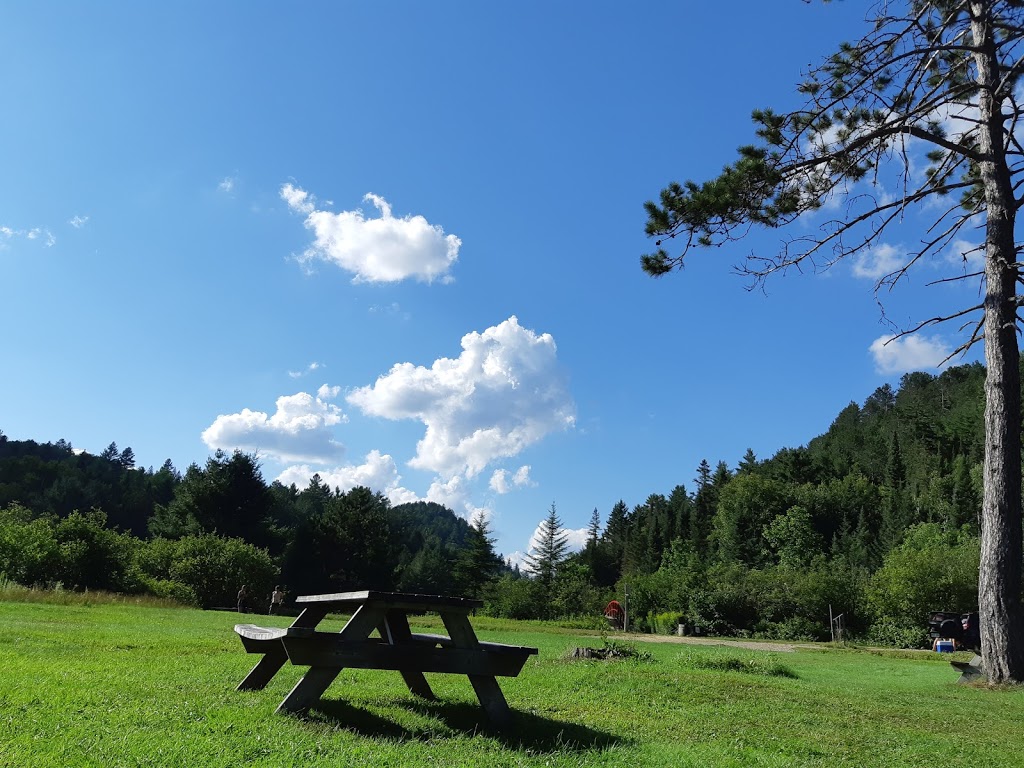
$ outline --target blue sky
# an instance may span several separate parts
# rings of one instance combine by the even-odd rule
[[[305,485],[314,470],[338,487],[367,484],[399,501],[430,498],[462,514],[487,513],[504,555],[521,554],[553,501],[568,529],[583,530],[596,507],[603,518],[620,498],[631,506],[693,480],[700,459],[736,465],[748,447],[763,459],[824,432],[840,409],[909,370],[930,370],[957,344],[952,328],[881,348],[878,340],[890,333],[872,294],[872,283],[903,245],[899,240],[823,273],[775,279],[751,293],[729,268],[751,252],[775,249],[779,234],[756,232],[738,246],[691,256],[684,272],[657,281],[641,273],[638,256],[654,247],[645,237],[643,203],[670,181],[713,177],[753,135],[749,115],[754,107],[796,108],[799,74],[863,30],[864,3],[758,2],[719,4],[322,2],[16,3],[0,9],[0,86],[7,112],[0,124],[0,318],[3,322],[0,427],[11,439],[66,440],[96,454],[112,442],[132,447],[141,466],[201,464],[215,448],[259,451],[265,477]],[[927,288],[928,267],[885,301],[890,317],[907,325],[975,295],[962,285]],[[906,243],[920,237],[908,219]]]

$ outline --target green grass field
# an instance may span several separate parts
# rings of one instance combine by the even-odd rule
[[[276,715],[273,710],[303,672],[287,665],[264,691],[240,693],[233,690],[258,657],[246,655],[232,629],[237,614],[119,604],[67,605],[0,601],[0,766],[35,766],[555,766],[955,766],[959,768],[1024,766],[1024,690],[957,686],[955,670],[934,654],[887,654],[831,649],[778,653],[630,640],[653,657],[648,661],[572,661],[565,654],[577,645],[601,646],[601,639],[530,625],[474,619],[480,638],[540,647],[518,678],[499,680],[515,715],[514,726],[501,733],[490,730],[466,677],[428,675],[440,703],[413,699],[397,673],[344,670],[319,707],[304,718]],[[286,617],[247,617],[259,624],[287,626]],[[438,632],[440,623],[427,617],[422,626]],[[341,627],[341,621],[330,620],[321,627]]]

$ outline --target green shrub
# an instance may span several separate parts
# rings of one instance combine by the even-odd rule
[[[60,557],[60,553],[52,522],[49,518],[36,518],[30,510],[17,503],[0,510],[0,575],[22,586],[45,585],[53,582]]]
[[[965,612],[977,609],[977,584],[980,547],[977,537],[958,531],[942,531],[938,525],[926,523],[908,529],[904,542],[886,555],[883,566],[872,575],[866,591],[866,604],[877,625],[884,627],[916,627],[922,631],[929,612],[935,610]]]
[[[199,606],[199,601],[193,588],[185,584],[175,581],[164,579],[144,579],[147,594],[157,597],[168,599],[184,605]]]
[[[540,617],[543,598],[542,590],[538,582],[529,578],[506,575],[485,588],[485,613],[490,616],[513,619],[531,619]]]
[[[646,618],[646,622],[652,632],[657,634],[668,635],[672,635],[676,634],[678,625],[683,623],[681,613],[669,611],[671,612],[649,613]]]
[[[269,597],[277,578],[277,568],[267,552],[241,540],[221,537],[214,534],[204,534],[197,536],[187,536],[175,541],[156,539],[146,543],[137,560],[139,568],[145,575],[149,583],[165,581],[176,583],[190,589],[194,595],[192,602],[204,607],[234,607],[239,586],[246,584],[254,609],[265,609],[263,598],[269,603]]]
[[[684,665],[692,668],[725,671],[732,671],[750,674],[778,677],[797,678],[796,673],[790,668],[782,664],[774,657],[765,655],[751,656],[708,656],[691,653],[687,653],[680,656],[680,660]]]
[[[879,645],[888,647],[913,649],[930,647],[930,642],[927,627],[921,624],[907,622],[889,618],[885,618],[877,621],[871,625],[867,638],[869,642]]]
[[[134,552],[141,542],[130,535],[107,527],[107,516],[102,510],[94,509],[84,513],[76,511],[56,523],[54,533],[59,546],[60,556],[55,577],[78,590],[83,589],[101,590],[130,594],[142,591],[141,575],[134,566],[135,561]]]
[[[827,627],[827,622],[815,622],[803,617],[796,616],[777,622],[762,621],[755,626],[754,637],[767,639],[797,641],[814,641],[822,639],[822,635],[830,636],[830,632]]]

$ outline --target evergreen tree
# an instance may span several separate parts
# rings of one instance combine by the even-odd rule
[[[717,493],[712,481],[712,473],[710,465],[706,459],[702,459],[697,469],[697,475],[695,479],[696,491],[690,521],[689,539],[691,550],[699,557],[709,560],[711,555],[709,540],[717,505]]]
[[[119,455],[118,460],[121,466],[127,470],[135,469],[135,461],[134,452],[130,446],[124,449]]]
[[[630,520],[628,507],[623,500],[619,500],[613,507],[609,515],[607,524],[601,538],[608,560],[615,573],[611,583],[615,582],[620,576],[626,552],[626,547],[629,537]]]
[[[477,514],[470,526],[466,547],[460,553],[455,569],[455,578],[462,592],[469,597],[479,598],[487,585],[497,577],[501,566],[501,561],[494,549],[495,540],[491,535],[490,524],[482,514]]]
[[[750,447],[746,451],[737,468],[737,474],[744,474],[752,472],[757,469],[758,463],[755,453]]]
[[[548,515],[540,524],[536,546],[525,558],[525,565],[549,596],[559,566],[566,557],[568,550],[568,536],[557,513],[555,506],[552,502]]]

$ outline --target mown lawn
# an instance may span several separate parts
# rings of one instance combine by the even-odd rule
[[[956,685],[956,674],[945,660],[930,654],[879,654],[839,650],[772,653],[632,641],[651,661],[569,661],[566,652],[579,645],[601,646],[601,640],[537,627],[475,620],[481,638],[540,647],[518,678],[500,680],[516,719],[504,733],[492,732],[465,677],[428,675],[440,702],[414,700],[396,673],[346,670],[328,691],[323,705],[304,718],[276,715],[274,709],[302,673],[287,665],[264,691],[240,693],[233,690],[257,658],[245,654],[233,630],[237,614],[119,605],[68,606],[0,601],[0,766],[460,766],[933,766],[1024,766],[1024,689],[993,690]],[[286,626],[288,617],[247,617],[250,622]],[[427,617],[422,624],[436,632],[440,623]]]

